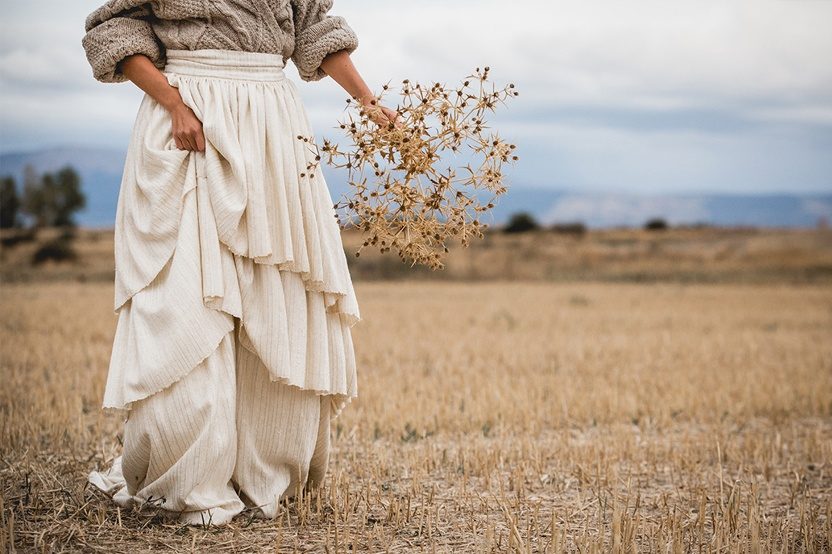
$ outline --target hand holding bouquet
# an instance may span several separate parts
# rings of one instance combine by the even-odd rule
[[[496,198],[507,191],[503,183],[503,164],[516,161],[515,148],[487,126],[486,117],[509,98],[518,95],[512,83],[499,90],[488,82],[489,71],[487,67],[476,71],[455,88],[447,88],[438,83],[428,87],[403,80],[394,122],[381,104],[390,87],[385,84],[382,95],[365,102],[347,101],[355,109],[340,126],[352,143],[346,149],[325,139],[322,151],[326,162],[335,167],[348,169],[350,192],[334,208],[345,212],[347,221],[362,230],[366,238],[356,255],[366,246],[377,246],[383,252],[394,249],[403,261],[440,269],[450,240],[455,239],[466,247],[472,237],[481,237],[486,226],[479,218],[493,207]]]

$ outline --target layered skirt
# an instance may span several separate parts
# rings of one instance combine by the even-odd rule
[[[203,124],[205,152],[179,150],[173,142],[170,112],[146,94],[138,111],[128,149],[118,203],[115,230],[115,308],[118,318],[103,407],[130,409],[125,428],[125,452],[107,472],[92,472],[90,481],[127,502],[165,498],[169,509],[213,516],[212,505],[225,516],[241,511],[239,483],[256,479],[279,497],[287,487],[268,483],[293,470],[292,483],[304,483],[314,459],[326,459],[328,424],[357,393],[356,366],[350,328],[361,319],[330,194],[317,163],[310,126],[294,84],[284,76],[281,55],[213,49],[187,51],[168,49],[164,75]],[[178,490],[195,470],[182,460],[200,450],[229,453],[197,482],[216,481],[225,492]],[[264,459],[287,460],[281,440],[299,451],[290,469]],[[153,488],[167,480],[168,496]],[[223,421],[226,431],[209,428],[213,421]],[[258,462],[245,470],[246,456]]]

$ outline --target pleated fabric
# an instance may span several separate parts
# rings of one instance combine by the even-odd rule
[[[328,465],[330,449],[329,437],[331,404],[310,392],[277,382],[271,382],[261,361],[251,351],[239,347],[237,362],[237,387],[239,398],[246,402],[238,402],[236,415],[238,439],[237,457],[232,480],[248,506],[256,507],[264,517],[276,518],[278,505],[283,498],[297,496],[303,488],[310,489],[322,486]]]
[[[181,380],[148,398],[136,401],[131,409],[123,431],[124,453],[107,473],[91,475],[93,483],[113,494],[114,500],[123,507],[142,506],[147,503],[162,509],[186,523],[224,524],[246,507],[231,484],[237,453],[237,439],[235,422],[236,388],[235,365],[235,347],[232,333],[227,333],[215,351]]]
[[[328,417],[335,418],[358,391],[351,327],[361,319],[330,194],[319,168],[309,168],[315,161],[310,126],[295,85],[283,75],[281,55],[216,49],[168,50],[164,75],[202,122],[206,145],[204,153],[176,149],[168,111],[147,94],[140,105],[128,149],[116,215],[115,238],[116,273],[114,306],[118,321],[104,397],[104,408],[128,408],[179,381],[216,351],[239,319],[239,342],[264,364],[269,380],[308,390],[329,399]]]
[[[281,500],[322,484],[329,461],[330,401],[314,392],[271,380],[262,361],[238,341],[241,328],[238,324],[235,329],[224,336],[217,348],[182,379],[158,393],[134,402],[124,426],[123,452],[106,471],[91,471],[88,481],[108,494],[123,508],[155,506],[159,513],[186,525],[224,525],[248,506],[256,517],[275,518]]]

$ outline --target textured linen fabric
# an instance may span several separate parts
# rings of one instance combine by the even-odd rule
[[[342,17],[328,15],[333,0],[157,0],[148,2],[140,0],[110,0],[89,14],[85,21],[85,34],[82,43],[96,79],[103,82],[121,82],[126,80],[118,64],[127,56],[140,53],[148,56],[159,69],[164,68],[167,49],[193,50],[202,49],[221,49],[280,54],[284,59],[293,59],[303,81],[319,80],[327,74],[319,67],[325,55],[341,50],[354,51],[358,45],[357,36]]]
[[[270,380],[257,356],[248,349],[238,348],[237,379],[238,400],[236,416],[238,439],[237,459],[232,478],[248,505],[258,507],[265,517],[272,518],[276,516],[279,501],[286,497],[297,496],[302,488],[315,488],[323,483],[328,464],[330,448],[329,435],[330,405],[312,392]]]
[[[330,193],[319,168],[309,170],[317,154],[302,137],[313,138],[296,86],[283,75],[281,55],[206,48],[202,50],[169,50],[163,74],[202,122],[206,149],[200,152],[176,149],[168,112],[146,93],[139,107],[127,153],[115,221],[115,310],[118,316],[103,404],[105,408],[129,409],[122,454],[107,471],[90,473],[89,480],[124,505],[153,503],[178,515],[185,523],[226,522],[247,505],[258,506],[264,515],[275,516],[277,500],[324,478],[328,456],[330,423],[357,394],[357,370],[350,328],[361,319]]]
[[[357,392],[356,367],[350,328],[361,318],[331,197],[320,169],[308,170],[316,154],[300,137],[313,136],[295,85],[283,75],[281,55],[218,50],[171,51],[164,74],[204,125],[205,152],[180,151],[174,144],[168,111],[147,94],[141,102],[126,158],[115,222],[115,309],[119,314],[103,406],[123,409],[177,381],[216,348],[223,336],[233,328],[235,316],[242,321],[241,341],[263,359],[272,379],[332,397],[334,418]]]
[[[110,494],[118,505],[127,509],[149,505],[163,509],[161,513],[187,524],[225,524],[247,507],[255,509],[255,516],[274,518],[281,499],[298,495],[301,489],[320,485],[326,472],[329,456],[329,403],[313,392],[269,380],[267,371],[257,357],[237,341],[238,326],[223,337],[217,349],[184,378],[165,390],[135,404],[124,426],[124,452],[107,471],[90,473],[89,479],[94,485]]]

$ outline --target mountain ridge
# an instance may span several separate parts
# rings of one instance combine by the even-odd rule
[[[493,226],[503,224],[516,212],[528,212],[544,225],[559,222],[582,222],[590,227],[641,226],[647,219],[660,217],[672,224],[746,225],[769,227],[812,227],[823,221],[832,222],[832,193],[773,193],[761,194],[711,193],[680,193],[644,194],[554,189],[513,185],[497,202],[491,213],[483,221]],[[25,165],[30,163],[38,173],[54,171],[68,164],[74,166],[82,178],[82,188],[87,197],[87,207],[77,215],[77,222],[84,226],[113,226],[126,151],[82,145],[58,145],[38,150],[0,153],[0,175],[12,175],[20,187]],[[324,167],[324,172],[333,200],[337,201],[347,190],[343,173]]]

